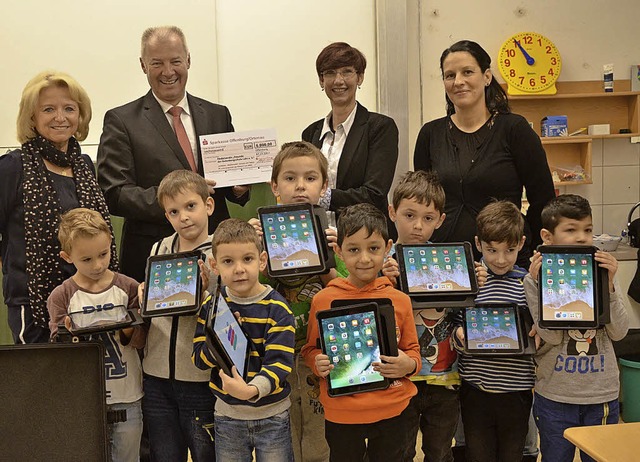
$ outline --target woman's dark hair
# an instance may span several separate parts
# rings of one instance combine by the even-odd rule
[[[358,74],[363,74],[366,68],[366,59],[362,52],[355,48],[344,42],[334,42],[323,49],[318,56],[316,60],[316,69],[319,77],[321,77],[323,72],[344,67],[352,66]]]
[[[491,59],[489,55],[478,43],[467,40],[463,40],[455,43],[448,48],[444,50],[440,58],[440,68],[444,79],[443,68],[444,61],[449,54],[455,52],[467,52],[476,60],[483,74],[488,69],[490,69]],[[506,93],[494,77],[485,89],[485,100],[487,108],[490,113],[507,113],[511,112],[508,102],[508,98]],[[447,106],[447,115],[451,115],[455,113],[455,108],[449,97],[445,95]]]

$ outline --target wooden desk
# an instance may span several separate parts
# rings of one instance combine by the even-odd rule
[[[614,425],[595,426],[575,427],[566,429],[564,433],[564,437],[598,462],[631,462],[640,460],[640,423],[623,423]]]

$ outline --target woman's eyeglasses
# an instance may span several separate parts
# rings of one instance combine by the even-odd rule
[[[327,80],[335,80],[339,74],[343,80],[348,80],[354,77],[358,73],[352,69],[347,69],[345,70],[329,70],[322,72],[323,78]]]

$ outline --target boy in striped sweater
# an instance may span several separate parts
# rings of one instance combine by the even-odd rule
[[[535,377],[534,362],[530,355],[507,357],[473,356],[465,354],[461,347],[464,343],[462,311],[457,317],[456,341],[459,350],[458,369],[462,381],[460,400],[468,460],[479,460],[520,461],[522,457],[533,396],[532,391]],[[527,271],[515,265],[519,251],[524,245],[524,220],[518,208],[512,202],[498,201],[486,206],[477,216],[477,235],[475,239],[476,246],[483,256],[482,261],[487,268],[487,280],[479,291],[475,303],[515,303],[519,309],[527,309],[523,280]]]
[[[201,369],[212,369],[210,387],[217,399],[215,406],[216,460],[251,460],[253,450],[257,462],[263,461],[286,462],[293,461],[289,414],[290,400],[290,387],[286,379],[292,369],[294,358],[295,331],[293,314],[283,297],[269,286],[259,283],[258,276],[267,264],[267,255],[262,249],[261,239],[249,223],[236,219],[227,219],[220,224],[213,235],[211,266],[215,274],[220,276],[223,284],[222,293],[231,310],[238,316],[257,353],[250,356],[248,368],[249,383],[245,382],[233,366],[231,377],[217,367],[215,359],[205,343],[205,326],[214,302],[212,294],[204,301],[195,330],[192,361]]]

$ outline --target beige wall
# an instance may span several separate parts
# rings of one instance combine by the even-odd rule
[[[420,41],[422,69],[420,73],[423,105],[422,117],[424,122],[445,115],[444,95],[439,68],[439,58],[442,51],[451,44],[462,39],[476,40],[486,49],[495,61],[498,49],[507,37],[517,32],[534,31],[546,35],[556,44],[563,59],[560,80],[598,80],[602,78],[602,64],[614,63],[615,79],[629,79],[629,65],[640,63],[640,28],[636,25],[640,14],[640,3],[635,0],[622,0],[614,2],[567,0],[569,1],[541,0],[534,2],[515,2],[508,0],[481,2],[466,0],[454,2],[443,0],[417,1],[420,12]],[[631,205],[640,200],[640,144],[631,144],[628,139],[593,140],[593,184],[561,187],[561,192],[580,194],[588,198],[593,206],[594,231],[618,234],[626,224],[626,218]],[[412,150],[417,132],[411,135]],[[494,66],[494,74],[500,74]]]
[[[85,150],[92,154],[100,136],[104,111],[142,95],[149,88],[138,64],[140,34],[146,26],[171,23],[184,28],[193,58],[188,87],[193,94],[230,106],[237,130],[275,126],[282,141],[298,138],[303,127],[329,112],[328,100],[320,90],[314,70],[314,61],[320,49],[331,41],[344,40],[361,49],[369,60],[365,82],[357,98],[372,110],[378,110],[378,75],[379,28],[381,23],[377,7],[384,1],[388,11],[396,0],[326,0],[320,3],[307,0],[185,0],[178,4],[164,0],[85,2],[77,0],[60,0],[54,4],[36,0],[20,0],[3,9],[3,26],[0,33],[4,61],[0,99],[0,147],[15,146],[15,121],[20,94],[27,80],[45,67],[68,71],[85,86],[93,100],[94,117]],[[438,64],[440,53],[453,42],[466,38],[480,42],[494,58],[504,39],[515,32],[530,30],[546,34],[556,43],[564,60],[560,80],[600,80],[602,64],[614,62],[616,78],[627,78],[630,63],[640,63],[640,28],[636,26],[640,5],[636,0],[621,0],[613,4],[592,0],[517,2],[510,0],[478,1],[406,0],[406,27],[393,32],[404,37],[408,59],[407,74],[407,125],[402,133],[409,147],[402,152],[399,173],[411,160],[416,135],[422,123],[444,114],[444,99]],[[630,205],[640,199],[640,147],[625,140],[606,140],[594,142],[594,185],[562,188],[587,196],[593,203],[596,231],[620,232]]]
[[[322,48],[333,41],[347,41],[363,51],[368,59],[366,78],[358,96],[360,101],[373,110],[377,109],[375,1],[345,0],[328,0],[320,3],[295,0],[185,0],[179,3],[162,0],[87,2],[76,0],[61,0],[55,4],[36,0],[13,2],[10,9],[3,8],[3,26],[0,31],[4,62],[0,101],[0,147],[16,146],[15,123],[21,93],[27,81],[40,70],[54,68],[71,74],[85,87],[91,97],[94,114],[88,139],[84,143],[84,151],[94,155],[100,137],[104,111],[139,97],[149,89],[138,62],[140,34],[151,25],[176,24],[186,33],[193,63],[189,75],[188,91],[198,96],[227,105],[230,109],[237,130],[276,127],[280,142],[299,139],[302,130],[310,123],[326,115],[329,110],[328,100],[320,88],[315,70],[315,58]]]

